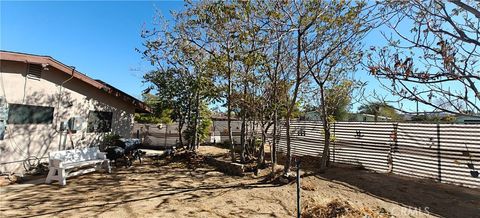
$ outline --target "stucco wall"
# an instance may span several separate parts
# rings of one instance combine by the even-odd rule
[[[26,77],[27,63],[2,61],[0,65],[0,86],[1,84],[0,95],[5,96],[8,103],[24,104],[54,107],[54,118],[52,124],[34,124],[18,125],[8,124],[4,140],[0,141],[0,172],[11,172],[20,173],[24,172],[22,160],[39,158],[45,160],[49,151],[69,149],[73,147],[83,147],[97,145],[103,138],[104,133],[86,133],[88,114],[90,110],[113,112],[112,125],[112,132],[129,138],[133,123],[134,106],[124,102],[110,95],[104,91],[95,88],[77,79],[73,79],[65,83],[62,89],[61,84],[71,77],[52,67],[43,71],[41,79],[34,79]],[[79,116],[84,118],[82,130],[70,135],[65,132],[60,131],[60,123],[74,116]]]

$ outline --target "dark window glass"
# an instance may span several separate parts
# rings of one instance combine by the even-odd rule
[[[54,108],[52,107],[36,106],[32,105],[16,104],[9,104],[8,121],[9,124],[49,124],[53,122],[53,116]]]
[[[88,120],[87,132],[111,132],[112,118],[113,113],[111,112],[94,111],[90,111],[89,113]]]

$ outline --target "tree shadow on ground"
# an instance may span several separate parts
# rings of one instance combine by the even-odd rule
[[[163,203],[172,198],[179,199],[183,202],[192,202],[197,201],[201,198],[213,198],[223,195],[226,191],[233,190],[255,189],[273,187],[275,185],[256,183],[242,184],[232,183],[232,178],[215,171],[207,166],[199,166],[194,169],[189,169],[183,162],[176,162],[160,163],[161,167],[156,166],[152,161],[130,168],[115,168],[113,174],[95,173],[67,179],[67,185],[63,187],[56,184],[50,185],[43,184],[37,185],[21,185],[2,187],[2,203],[0,207],[0,213],[7,217],[56,216],[60,214],[64,216],[79,215],[86,217],[97,216],[121,206],[124,211],[128,203],[154,200],[159,202],[157,207],[162,207]],[[127,211],[130,215],[135,216],[135,211]]]
[[[415,210],[443,217],[456,217],[460,216],[467,217],[476,217],[480,216],[480,190],[439,183],[431,180],[411,178],[390,174],[382,174],[369,171],[343,167],[335,167],[330,169],[326,173],[314,175],[318,178],[343,185],[362,193]]]
[[[263,183],[261,178],[237,177],[227,176],[202,163],[174,160],[155,160],[147,159],[143,165],[136,165],[131,168],[117,167],[112,174],[94,173],[68,179],[66,186],[62,187],[56,184],[50,185],[18,185],[3,187],[0,190],[2,201],[0,205],[0,213],[4,217],[29,217],[41,215],[48,216],[80,216],[84,217],[111,216],[115,212],[121,211],[122,215],[136,217],[156,214],[168,217],[176,215],[185,216],[225,217],[254,216],[289,217],[294,216],[295,209],[294,184],[279,187],[275,185]],[[304,191],[309,197],[320,195],[322,196],[332,188],[345,189],[344,194],[363,193],[374,198],[405,207],[412,208],[438,216],[451,217],[478,217],[480,205],[480,190],[464,188],[460,187],[393,175],[379,174],[353,168],[330,168],[325,174],[307,173],[302,176],[311,178],[321,189]],[[205,201],[211,204],[206,207],[201,207]],[[148,208],[144,208],[144,204],[149,204]],[[326,184],[319,180],[331,182]],[[196,205],[188,209],[189,205]]]

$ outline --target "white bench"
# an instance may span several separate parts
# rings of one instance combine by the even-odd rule
[[[66,178],[69,177],[78,175],[103,169],[109,173],[111,173],[110,165],[105,153],[101,152],[98,147],[93,147],[89,148],[85,148],[68,150],[49,152],[49,172],[46,179],[45,183],[51,183],[53,179],[59,181],[59,185],[66,185]],[[81,167],[85,167],[87,166],[94,166],[93,168],[89,168],[72,172],[74,170]]]

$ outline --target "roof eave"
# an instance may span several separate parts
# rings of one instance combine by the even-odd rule
[[[104,84],[93,79],[78,71],[73,68],[66,65],[55,59],[50,56],[44,56],[29,54],[12,52],[4,51],[0,51],[0,60],[20,62],[29,63],[42,64],[46,64],[55,68],[65,73],[98,89],[106,90],[110,94],[117,98],[119,98],[126,102],[135,105],[135,112],[142,113],[152,113],[153,111],[149,106],[144,103],[113,87],[105,83]]]

